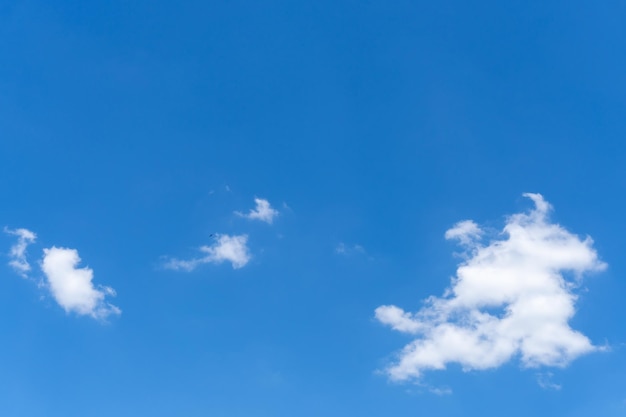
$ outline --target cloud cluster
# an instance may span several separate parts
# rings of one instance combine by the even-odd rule
[[[233,268],[237,269],[241,268],[247,264],[251,258],[247,244],[248,239],[248,235],[237,235],[233,236],[225,235],[217,235],[216,241],[210,246],[203,246],[199,248],[205,255],[201,257],[188,260],[172,259],[167,262],[164,266],[168,269],[189,271],[193,270],[201,264],[212,263],[218,264],[227,261],[231,263]]]
[[[239,269],[245,266],[251,259],[250,251],[248,245],[248,234],[235,235],[221,234],[215,234],[216,239],[214,243],[200,247],[199,250],[204,255],[190,259],[183,259],[171,258],[164,263],[163,267],[167,269],[185,271],[192,271],[202,264],[218,264],[229,261],[234,269]],[[272,207],[267,199],[255,198],[256,207],[251,209],[247,215],[238,211],[233,212],[238,216],[253,220],[259,220],[271,224],[279,212]]]
[[[56,302],[66,311],[99,319],[105,319],[110,316],[121,314],[121,309],[107,301],[107,297],[117,295],[111,287],[94,285],[93,281],[94,275],[93,270],[87,267],[79,267],[81,259],[76,249],[52,246],[43,250],[43,256],[39,264],[45,278],[42,282]],[[176,270],[192,271],[201,264],[230,262],[234,269],[243,268],[251,259],[247,234],[238,235],[216,234],[214,243],[199,247],[202,256],[186,260],[172,259],[165,263],[164,268]],[[17,241],[9,250],[9,264],[21,277],[28,278],[32,268],[27,258],[27,249],[30,244],[34,243],[37,237],[35,233],[23,228],[11,229],[4,227],[5,233],[17,237]],[[255,198],[256,207],[247,214],[239,214],[249,219],[264,221],[271,224],[278,213],[267,200]]]
[[[115,296],[115,292],[112,288],[103,286],[95,287],[93,283],[93,271],[88,268],[76,268],[81,260],[76,249],[58,248],[54,246],[43,250],[43,256],[40,263],[41,269],[45,277],[44,285],[50,292],[55,301],[67,312],[73,312],[79,315],[86,315],[98,319],[104,319],[109,316],[121,314],[121,309],[105,301],[106,296]],[[27,259],[26,249],[28,245],[34,243],[36,239],[36,234],[26,229],[17,229],[13,230],[5,228],[6,233],[17,236],[17,242],[11,248],[9,253],[10,259],[9,264],[17,273],[26,278],[31,270],[31,266]]]
[[[259,220],[267,223],[272,224],[275,217],[276,217],[280,214],[276,209],[272,208],[268,200],[259,198],[254,199],[256,206],[255,208],[250,210],[248,214],[246,214],[239,212],[234,212],[238,215],[252,220]]]
[[[375,311],[376,319],[398,331],[414,335],[415,339],[399,352],[397,360],[385,370],[390,378],[399,381],[418,378],[427,370],[441,370],[451,363],[460,364],[464,370],[479,370],[498,367],[518,355],[525,367],[552,366],[564,366],[577,357],[598,349],[585,335],[572,329],[568,323],[575,313],[574,305],[577,298],[574,292],[585,272],[603,270],[607,265],[600,261],[589,237],[582,239],[549,220],[550,205],[538,194],[523,194],[534,202],[535,208],[527,213],[519,213],[509,217],[501,235],[485,245],[481,244],[482,230],[472,221],[460,222],[446,232],[446,238],[458,240],[465,250],[465,259],[459,266],[450,286],[442,297],[428,297],[423,308],[416,313],[411,313],[392,305],[379,306]]]

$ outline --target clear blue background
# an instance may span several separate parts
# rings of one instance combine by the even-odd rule
[[[43,291],[12,273],[4,261],[0,271],[0,415],[7,416],[379,416],[622,416],[626,414],[625,285],[626,89],[626,6],[625,2],[537,1],[325,1],[101,2],[0,1],[0,222],[11,227],[27,227],[40,235],[30,254],[40,258],[42,248],[54,245],[78,249],[85,264],[94,269],[96,282],[116,288],[123,315],[107,324],[66,314]],[[554,381],[564,386],[559,392],[540,389],[535,370],[522,370],[517,360],[494,371],[464,373],[457,367],[427,374],[427,384],[452,388],[453,395],[437,396],[418,386],[392,384],[376,373],[407,340],[372,320],[375,307],[389,302],[414,311],[426,296],[443,294],[458,260],[442,233],[456,221],[470,218],[499,228],[506,214],[529,208],[522,192],[541,192],[555,207],[555,219],[573,232],[591,235],[609,270],[587,280],[572,325],[600,344],[609,342],[612,352],[582,357],[565,370],[554,370]],[[249,233],[253,261],[241,270],[207,264],[188,275],[159,269],[161,255],[189,256],[214,233]],[[254,196],[266,198],[282,212],[274,225],[249,222],[231,213],[251,209]],[[333,251],[340,242],[366,248],[341,257]],[[12,238],[2,239],[7,252]]]

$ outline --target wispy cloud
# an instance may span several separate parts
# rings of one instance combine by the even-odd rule
[[[452,394],[452,390],[450,388],[446,387],[429,387],[428,390],[431,393],[439,396],[450,395]]]
[[[559,390],[563,387],[561,385],[556,383],[552,380],[553,376],[553,372],[545,372],[543,373],[538,373],[536,376],[538,385],[542,388],[548,390]]]
[[[348,245],[342,242],[340,242],[335,248],[335,253],[341,255],[349,255],[355,253],[365,253],[365,249],[361,245],[357,244],[352,245]]]
[[[73,312],[80,315],[87,315],[97,319],[104,319],[109,316],[121,314],[121,309],[105,301],[106,296],[115,296],[116,292],[112,288],[104,286],[95,287],[93,283],[93,270],[87,267],[77,268],[81,260],[77,250],[65,248],[52,247],[44,250],[44,254],[41,267],[46,277],[46,283],[52,295],[58,304],[67,312]]]
[[[26,278],[31,269],[30,263],[28,261],[26,255],[26,250],[29,245],[35,242],[36,238],[36,234],[29,230],[23,228],[15,229],[10,229],[5,226],[4,232],[10,235],[17,236],[17,241],[10,249],[9,254],[10,258],[9,265],[20,275]]]
[[[378,320],[398,331],[412,334],[417,337],[399,352],[397,359],[385,371],[391,379],[399,381],[418,378],[427,370],[442,370],[450,363],[459,363],[466,370],[478,370],[498,367],[519,354],[525,367],[552,366],[564,366],[578,356],[600,349],[592,344],[586,336],[570,327],[568,323],[575,313],[575,290],[585,272],[602,270],[607,266],[599,260],[590,237],[582,239],[549,220],[550,205],[538,194],[524,194],[535,203],[535,208],[527,213],[518,213],[508,218],[502,234],[484,246],[479,241],[483,233],[474,222],[468,221],[459,223],[446,233],[446,238],[457,239],[465,248],[466,258],[459,266],[450,286],[442,297],[429,296],[420,312],[411,313],[392,305],[379,306],[374,314]]]
[[[226,261],[231,262],[233,268],[238,269],[243,267],[248,263],[251,258],[247,244],[248,239],[248,235],[237,235],[233,236],[225,235],[217,235],[216,242],[209,246],[203,246],[198,249],[205,254],[204,256],[187,260],[171,259],[163,266],[168,269],[189,271],[193,270],[201,264],[212,263],[218,264]]]
[[[234,213],[238,215],[252,220],[259,220],[267,223],[272,224],[274,220],[279,214],[279,213],[276,209],[272,208],[268,200],[259,198],[254,199],[256,206],[255,208],[250,210],[247,214],[239,212]]]

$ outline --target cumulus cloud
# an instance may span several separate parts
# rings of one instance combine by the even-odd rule
[[[239,212],[234,212],[238,215],[252,220],[259,220],[267,223],[272,224],[275,217],[279,216],[279,212],[273,208],[271,206],[268,200],[259,198],[254,199],[256,206],[255,208],[250,210],[248,214],[246,214]]]
[[[5,227],[4,229],[5,233],[12,235],[17,236],[17,241],[10,249],[9,254],[10,258],[9,265],[19,274],[23,277],[26,277],[31,268],[26,256],[26,250],[29,245],[35,242],[36,238],[36,234],[33,232],[23,228],[15,229],[10,229]]]
[[[225,235],[217,235],[217,240],[213,245],[200,247],[200,251],[206,255],[188,260],[172,259],[165,264],[165,268],[176,270],[192,271],[201,264],[212,263],[218,264],[226,261],[231,262],[233,268],[237,269],[241,268],[247,264],[251,258],[247,245],[248,235],[237,235],[233,236]]]
[[[112,288],[103,286],[94,287],[93,280],[93,270],[87,267],[77,268],[81,260],[76,249],[52,247],[44,250],[44,254],[41,267],[46,277],[46,283],[52,295],[59,305],[67,312],[74,312],[80,315],[87,315],[97,319],[104,319],[111,315],[119,315],[122,311],[117,307],[105,301],[106,296],[115,296],[115,292]]]
[[[581,238],[549,220],[550,206],[540,194],[523,194],[534,202],[535,206],[531,211],[510,216],[501,234],[486,244],[481,243],[482,230],[472,221],[459,222],[445,234],[446,238],[457,239],[464,248],[466,256],[459,266],[450,286],[441,297],[428,297],[419,312],[411,313],[392,305],[379,306],[375,311],[376,319],[398,331],[414,335],[414,339],[398,353],[397,360],[385,370],[390,379],[400,381],[420,378],[425,370],[444,370],[448,364],[457,363],[465,370],[480,370],[498,367],[518,355],[524,367],[564,366],[579,356],[599,349],[586,336],[570,327],[568,323],[575,313],[576,289],[585,273],[603,270],[607,265],[599,260],[590,237]]]

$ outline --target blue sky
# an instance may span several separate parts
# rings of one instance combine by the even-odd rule
[[[623,207],[626,199],[626,54],[625,5],[618,2],[407,2],[146,2],[6,1],[0,2],[0,219],[3,260],[0,270],[0,414],[8,416],[398,416],[622,416],[626,413],[625,280]]]

